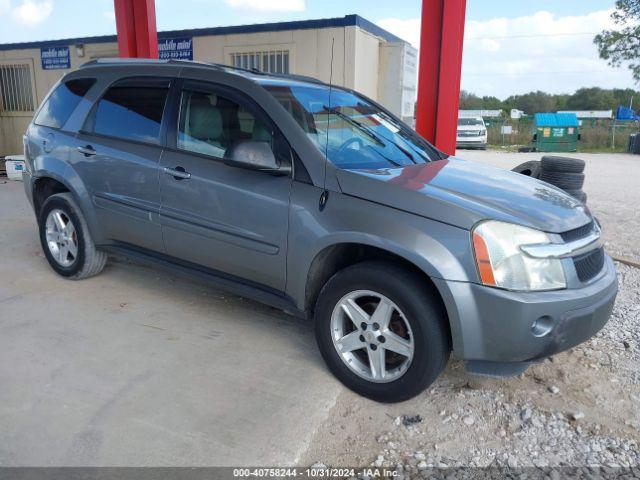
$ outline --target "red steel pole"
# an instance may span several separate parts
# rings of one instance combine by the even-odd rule
[[[155,0],[132,0],[133,2],[137,45],[138,53],[137,57],[146,58],[158,58],[158,46],[155,7]]]
[[[158,51],[157,34],[155,12],[155,0],[114,0],[118,38],[119,56],[125,58],[135,57],[144,58],[158,58]]]
[[[441,39],[442,35],[442,26],[443,0],[422,0],[420,51],[418,81],[418,90],[416,112],[416,130],[431,143],[435,144],[436,136],[436,126],[438,102]]]
[[[417,109],[416,128],[419,133],[446,153],[455,154],[456,135],[459,101],[466,4],[466,0],[423,0]]]
[[[136,43],[134,23],[133,6],[131,0],[114,0],[114,7],[116,20],[117,33],[119,56],[125,58],[136,57],[137,52]]]

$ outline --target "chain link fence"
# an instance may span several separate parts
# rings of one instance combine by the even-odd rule
[[[596,151],[627,152],[629,144],[630,135],[640,132],[640,121],[624,122],[607,119],[584,119],[580,128],[580,139],[578,143],[578,151]],[[533,145],[532,141],[535,128],[534,119],[529,117],[518,119],[507,118],[486,120],[489,145],[493,147],[529,147]],[[511,133],[504,133],[503,127],[511,127]]]

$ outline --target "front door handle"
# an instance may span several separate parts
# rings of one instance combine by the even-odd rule
[[[77,147],[77,151],[84,155],[85,157],[89,157],[94,156],[98,153],[96,151],[91,145],[87,145],[85,146],[81,146]]]
[[[176,180],[191,179],[191,173],[187,172],[184,168],[180,166],[175,166],[177,167],[173,168],[164,167],[163,172],[171,176]]]

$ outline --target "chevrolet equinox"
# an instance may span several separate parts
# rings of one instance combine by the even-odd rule
[[[50,266],[61,276],[79,280],[100,273],[110,253],[157,264],[197,276],[222,288],[313,320],[318,346],[331,372],[349,388],[374,400],[390,402],[405,400],[424,390],[444,370],[450,355],[465,361],[470,373],[505,376],[521,373],[532,363],[587,340],[603,327],[610,315],[618,289],[613,261],[603,252],[599,225],[584,205],[549,184],[511,172],[458,159],[437,150],[382,106],[354,91],[296,75],[273,75],[212,64],[176,61],[102,59],[90,62],[61,79],[42,103],[24,137],[26,162],[24,187],[37,217],[42,247]]]

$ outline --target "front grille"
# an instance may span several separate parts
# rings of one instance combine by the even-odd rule
[[[578,277],[581,282],[586,282],[594,278],[604,267],[605,256],[603,247],[573,258],[574,264]]]
[[[587,224],[577,228],[560,234],[564,242],[569,242],[580,239],[587,236],[593,231],[594,227],[594,222],[592,221]]]
[[[458,131],[457,134],[458,137],[475,137],[480,136],[480,132],[478,131]]]

